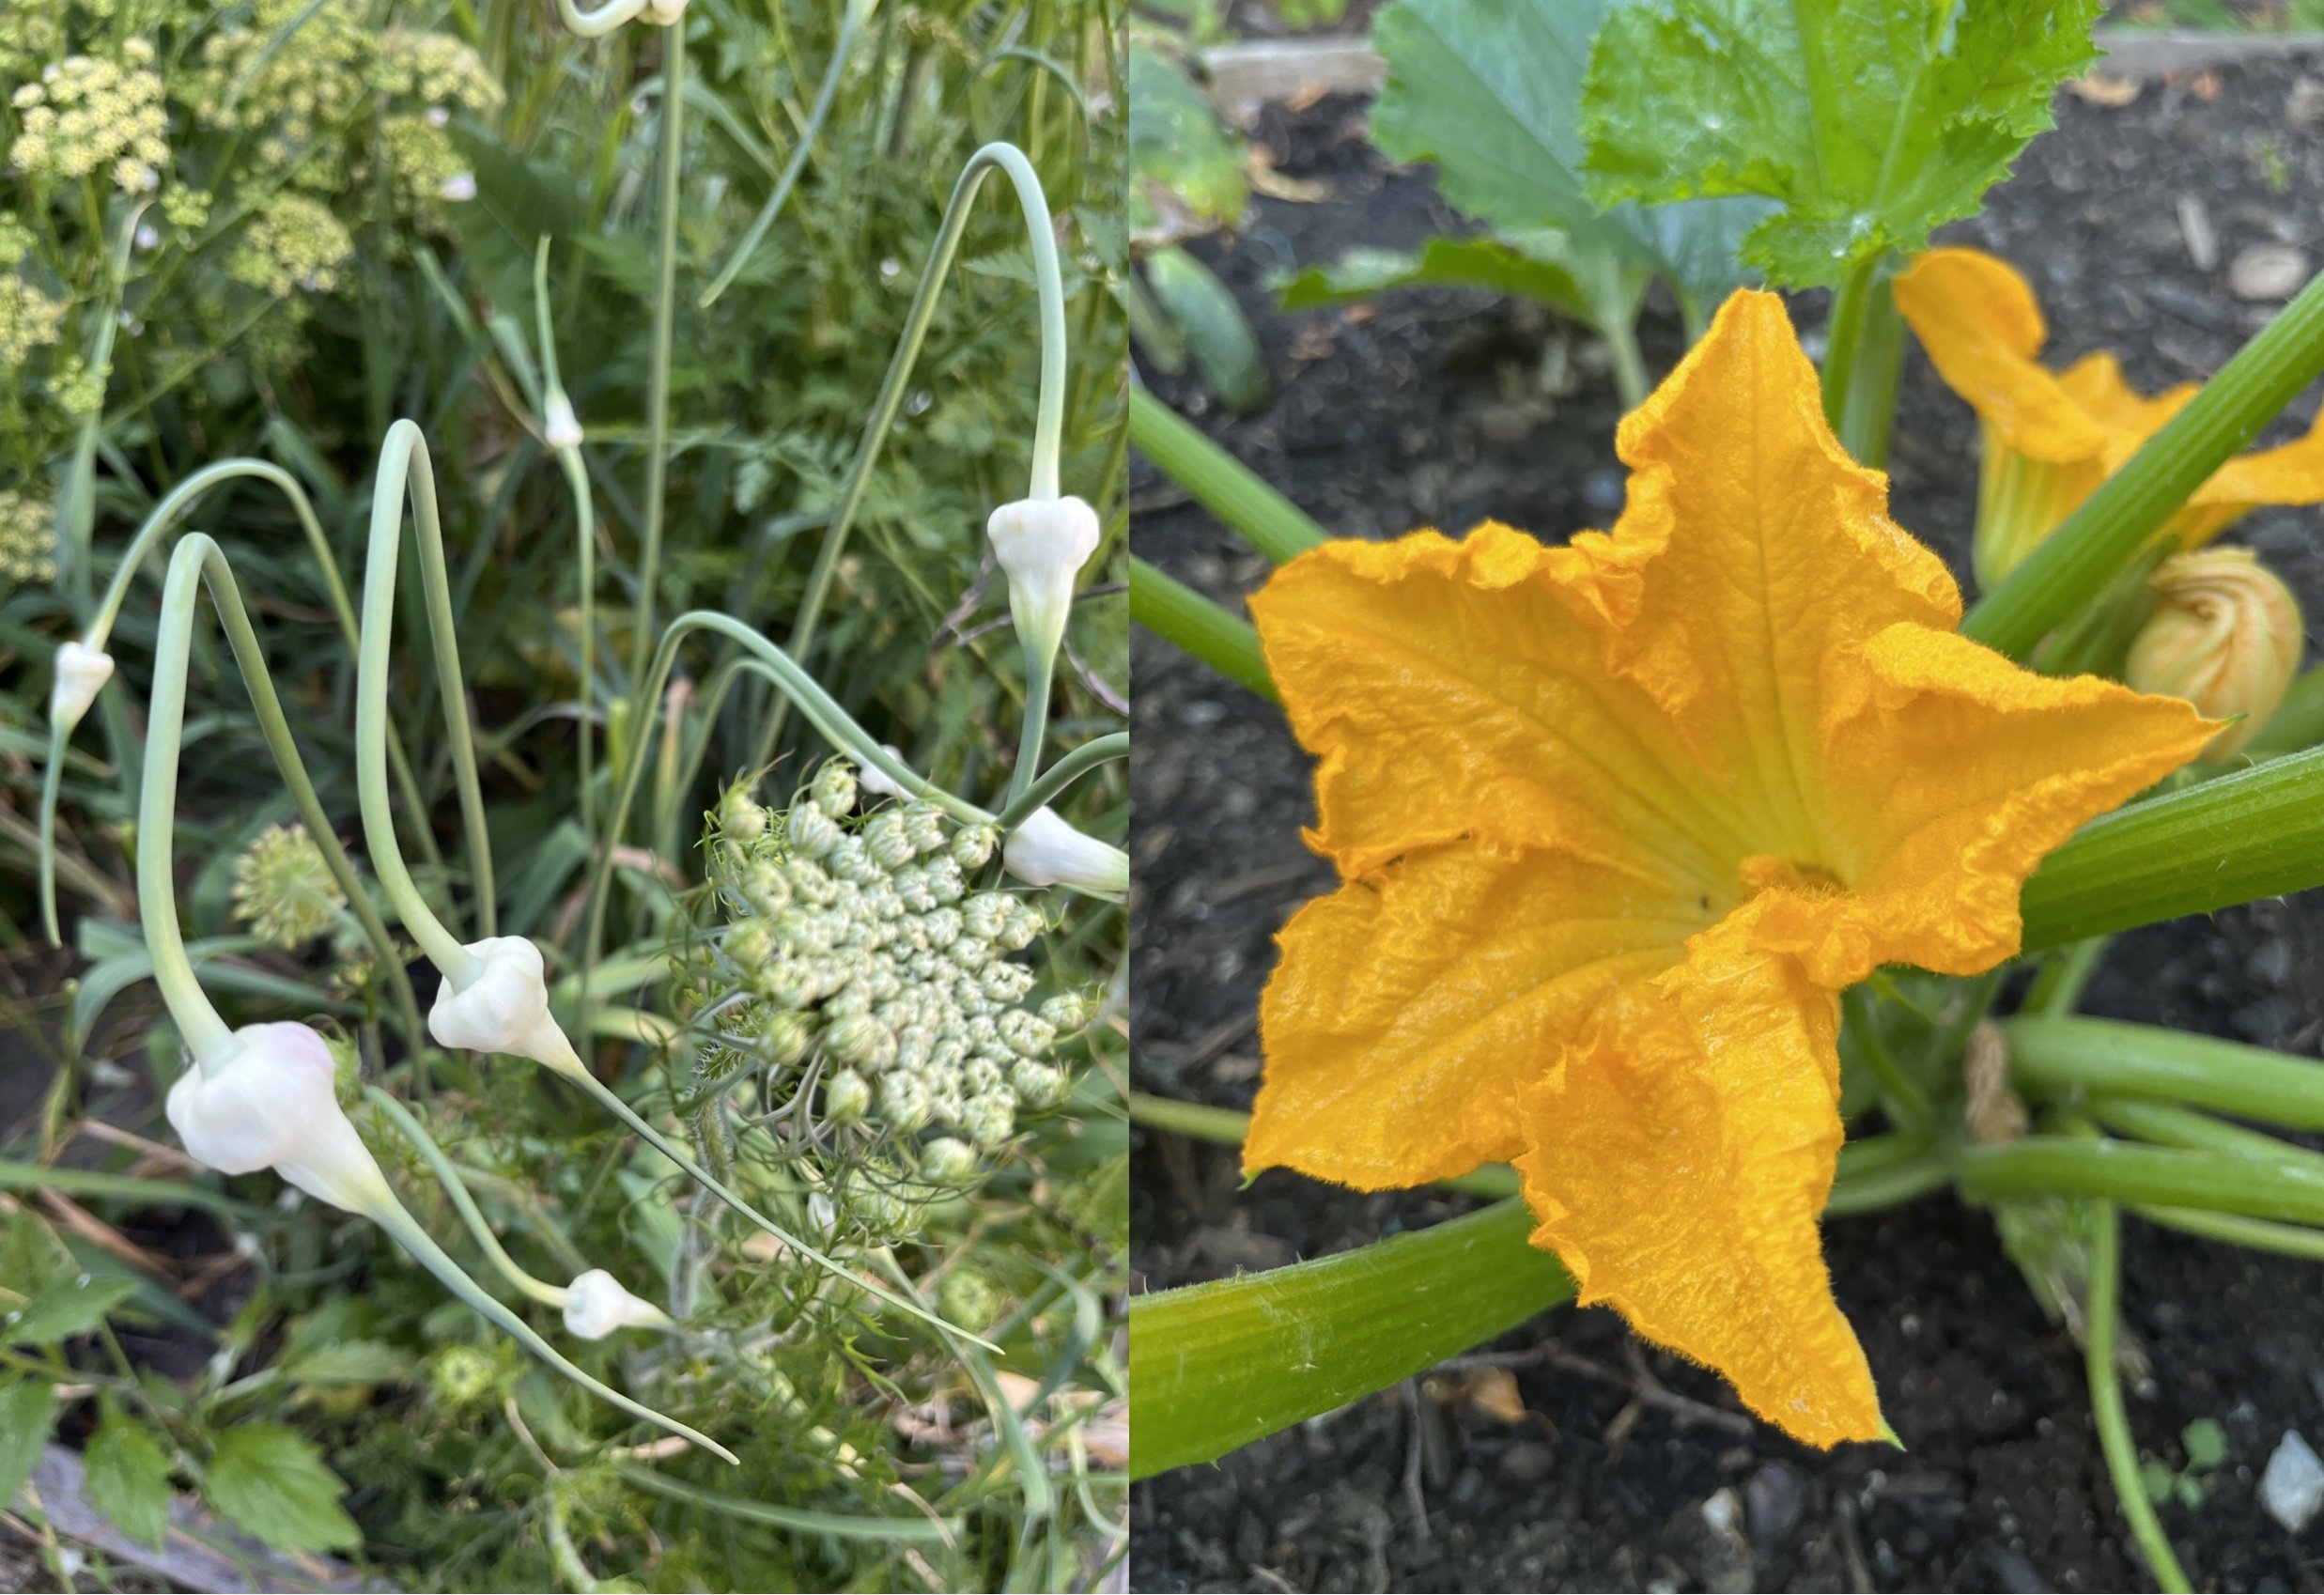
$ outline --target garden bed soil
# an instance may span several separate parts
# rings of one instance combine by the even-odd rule
[[[2076,1344],[2043,1318],[1982,1215],[1947,1197],[1826,1227],[1834,1281],[1907,1448],[1855,1445],[1819,1454],[1747,1419],[1720,1380],[1642,1346],[1605,1310],[1556,1310],[1496,1342],[1526,1414],[1506,1422],[1471,1398],[1476,1375],[1447,1370],[1134,1492],[1135,1587],[1143,1589],[2115,1589],[2149,1587],[2102,1470]],[[1618,409],[1601,350],[1536,309],[1470,293],[1408,292],[1350,310],[1277,315],[1264,296],[1270,274],[1457,226],[1422,172],[1394,170],[1363,142],[1362,102],[1329,99],[1294,113],[1270,109],[1256,131],[1283,177],[1325,185],[1319,203],[1260,200],[1241,237],[1202,247],[1257,326],[1277,395],[1256,416],[1227,418],[1184,379],[1155,389],[1338,534],[1378,536],[1499,518],[1549,537],[1613,519],[1623,488],[1610,444]],[[2036,143],[1983,215],[1943,235],[2001,253],[2029,273],[2051,318],[2053,364],[2107,346],[2145,389],[2208,377],[2271,308],[2234,297],[2228,266],[2256,243],[2324,252],[2324,62],[2259,63],[2146,88],[2127,106],[2060,97],[2060,131]],[[1139,1085],[1151,1091],[1244,1109],[1260,1074],[1253,1014],[1283,920],[1333,878],[1298,835],[1312,815],[1309,767],[1275,708],[1142,633],[1136,639],[1134,923]],[[2195,1510],[2166,1505],[2161,1515],[2198,1588],[2324,1588],[2324,1520],[2294,1538],[2260,1510],[2255,1481],[2286,1429],[2324,1445],[2324,1268],[2233,1250],[2126,1221],[2127,1321],[2154,1370],[2130,1399],[2140,1448],[2177,1466],[2183,1425],[2208,1417],[2224,1428],[2228,1456]],[[1444,1220],[1466,1204],[1436,1192],[1360,1196],[1276,1171],[1243,1191],[1231,1152],[1141,1131],[1133,1201],[1133,1260],[1146,1290],[1276,1266]],[[2316,1054],[2324,1032],[2324,895],[2314,893],[2124,936],[2088,994],[2089,1010]],[[1965,572],[1978,457],[1974,419],[1911,351],[1893,464],[1893,514]],[[1265,565],[1149,470],[1134,485],[1134,539],[1140,555],[1235,608]],[[2271,510],[2239,528],[2324,619],[2324,517]],[[1666,305],[1643,329],[1649,361],[1666,370],[1679,349]],[[2184,212],[2199,207],[2218,243],[2208,267],[2191,260]],[[1812,348],[1825,310],[1816,293],[1793,303]],[[1702,1510],[1724,1489],[1738,1510],[1725,1533]],[[2276,431],[2307,424],[2313,395]]]

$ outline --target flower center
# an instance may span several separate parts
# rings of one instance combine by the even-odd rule
[[[1763,854],[1745,858],[1739,867],[1739,876],[1746,900],[1771,889],[1782,889],[1805,897],[1820,900],[1842,895],[1847,888],[1823,866],[1796,864],[1776,855]]]

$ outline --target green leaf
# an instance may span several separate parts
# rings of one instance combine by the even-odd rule
[[[2090,35],[2101,0],[1638,0],[1613,9],[1591,53],[1581,117],[1590,194],[1602,203],[1760,194],[1782,206],[1746,237],[1742,257],[1785,286],[1833,285],[1852,265],[1882,251],[1919,249],[1936,224],[1973,213],[2030,137],[2053,125],[2050,102],[2059,85],[2096,59]]]
[[[400,1381],[410,1374],[410,1361],[395,1347],[380,1340],[355,1339],[318,1346],[285,1360],[279,1365],[283,1377],[291,1384],[308,1386],[373,1385]]]
[[[1230,290],[1204,265],[1182,247],[1173,246],[1150,255],[1143,263],[1153,296],[1183,334],[1202,384],[1232,411],[1248,415],[1265,404],[1271,389],[1255,335]]]
[[[1595,312],[1575,271],[1562,234],[1546,231],[1528,234],[1517,242],[1490,239],[1431,238],[1418,253],[1364,248],[1350,251],[1335,266],[1309,269],[1278,286],[1279,302],[1284,310],[1306,310],[1352,302],[1399,288],[1431,286],[1482,288],[1542,302],[1576,320],[1595,325]]]
[[[100,1426],[84,1453],[86,1487],[92,1503],[128,1535],[147,1544],[160,1545],[166,1532],[173,1495],[169,1449],[147,1430],[107,1401]]]
[[[51,1386],[45,1380],[21,1379],[0,1386],[0,1509],[6,1509],[31,1474],[49,1438],[56,1405]]]
[[[1159,232],[1171,239],[1237,222],[1249,197],[1240,145],[1206,98],[1166,54],[1140,42],[1133,42],[1128,53],[1129,127],[1134,178],[1132,225],[1140,233]],[[1175,209],[1185,215],[1171,219],[1165,211]]]
[[[1135,1297],[1132,1303],[1132,1478],[1216,1458],[1247,1442],[1387,1386],[1508,1330],[1573,1295],[1573,1285],[1553,1257],[1526,1243],[1533,1220],[1523,1200],[1510,1200],[1436,1227],[1290,1267]]]
[[[323,1462],[317,1448],[287,1427],[261,1424],[230,1429],[219,1437],[206,1475],[205,1494],[210,1504],[233,1523],[274,1549],[315,1551],[353,1547],[361,1543],[360,1530],[338,1504],[346,1487]]]
[[[2143,1490],[2150,1501],[2158,1505],[2169,1500],[2177,1478],[2165,1463],[2159,1459],[2147,1458],[2141,1462],[2139,1472]]]
[[[2190,1469],[2208,1471],[2218,1468],[2225,1460],[2227,1445],[2223,1427],[2215,1419],[2205,1417],[2189,1422],[2181,1433]]]
[[[1573,256],[1612,256],[1633,270],[1658,271],[1672,281],[1692,325],[1749,275],[1737,266],[1736,241],[1769,211],[1765,202],[1750,198],[1706,200],[1647,210],[1626,204],[1603,212],[1585,185],[1580,119],[1584,74],[1608,0],[1402,0],[1375,18],[1372,42],[1389,70],[1370,123],[1373,143],[1399,162],[1435,162],[1439,188],[1450,204],[1512,238],[1547,229],[1560,229]]]
[[[109,1313],[139,1290],[139,1281],[132,1278],[98,1278],[81,1275],[56,1282],[34,1293],[24,1309],[0,1320],[0,1337],[9,1345],[52,1345],[97,1328]]]

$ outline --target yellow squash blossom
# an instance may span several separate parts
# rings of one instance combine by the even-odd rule
[[[1885,517],[1885,479],[1850,461],[1825,425],[1817,383],[1776,298],[1746,291],[1728,300],[1705,340],[1618,433],[1630,495],[1619,525],[1557,549],[1494,523],[1457,542],[1426,531],[1386,544],[1335,541],[1285,565],[1252,602],[1270,668],[1300,741],[1319,757],[1317,845],[1345,882],[1291,921],[1261,1011],[1266,1067],[1245,1158],[1366,1189],[1410,1185],[1514,1159],[1540,1229],[1591,1301],[1612,1302],[1647,1337],[1718,1369],[1757,1412],[1815,1445],[1879,1435],[1883,1429],[1866,1359],[1831,1293],[1818,1232],[1840,1143],[1836,993],[1888,962],[1967,975],[2017,951],[2021,882],[2072,830],[2193,756],[2214,729],[2188,705],[2099,680],[2040,677],[1957,635],[1960,599],[1943,565]]]
[[[1927,252],[1895,280],[1894,298],[1943,379],[1976,410],[1983,432],[1983,464],[1974,563],[1979,583],[1990,589],[2035,550],[2061,521],[2184,407],[2199,390],[2187,383],[2147,399],[2128,386],[2114,354],[2098,350],[2054,375],[2037,362],[2047,330],[2030,285],[2006,262],[1978,251],[1947,247]],[[2162,529],[2185,550],[2204,545],[2254,506],[2324,503],[2324,415],[2299,441],[2230,460],[2206,481]]]

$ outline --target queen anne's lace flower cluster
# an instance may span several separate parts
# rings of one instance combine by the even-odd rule
[[[950,1185],[972,1176],[980,1157],[1009,1141],[1019,1111],[1054,1107],[1067,1095],[1071,1077],[1052,1056],[1058,1038],[1087,1024],[1085,1003],[1071,995],[1026,1007],[1035,973],[1011,957],[1043,932],[1043,916],[1020,895],[975,890],[969,878],[991,860],[999,841],[989,827],[955,827],[933,802],[885,804],[856,823],[858,782],[847,765],[834,761],[779,819],[736,788],[720,806],[711,847],[713,883],[725,925],[693,953],[683,973],[695,1013],[711,1036],[700,1067],[712,1079],[752,1066],[770,1070],[770,1084],[819,1077],[821,1118],[829,1125],[864,1125],[897,1142],[938,1131],[913,1154],[922,1177]]]

